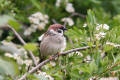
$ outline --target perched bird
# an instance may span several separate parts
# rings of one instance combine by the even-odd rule
[[[50,55],[59,54],[60,54],[60,52],[64,50],[66,47],[66,38],[64,36],[64,31],[67,30],[63,25],[59,24],[52,24],[54,25],[50,25],[50,26],[47,31],[48,32],[45,32],[42,36],[40,46],[40,62],[42,62],[45,58],[46,57]]]

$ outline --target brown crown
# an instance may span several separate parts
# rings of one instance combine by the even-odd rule
[[[56,31],[58,29],[63,27],[63,25],[59,24],[52,24],[54,25],[50,25],[50,28],[49,26],[48,30],[52,29]]]

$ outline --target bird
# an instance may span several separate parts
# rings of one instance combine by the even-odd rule
[[[66,27],[60,24],[53,24],[51,25],[50,25],[47,31],[41,36],[40,51],[40,62],[41,62],[48,56],[50,56],[49,58],[53,59],[50,57],[53,55],[58,54],[59,56],[61,51],[62,52],[66,47],[66,39],[64,35],[64,32],[68,29]]]

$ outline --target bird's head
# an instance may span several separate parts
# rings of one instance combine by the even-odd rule
[[[52,24],[54,25],[50,25],[50,27],[48,29],[49,31],[55,34],[62,34],[63,36],[64,31],[67,30],[66,27],[60,24]]]

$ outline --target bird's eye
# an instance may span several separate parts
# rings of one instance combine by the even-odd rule
[[[58,29],[58,33],[62,33],[62,31]]]

